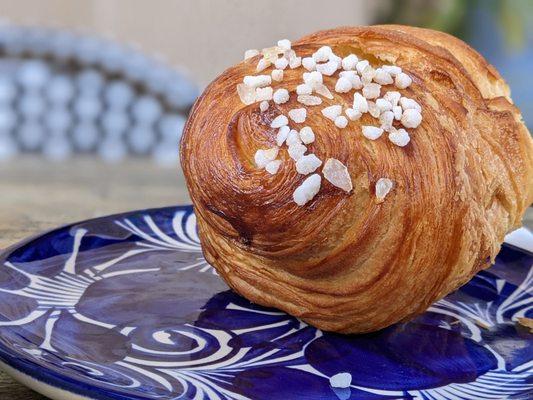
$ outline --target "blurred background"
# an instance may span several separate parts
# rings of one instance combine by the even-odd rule
[[[205,86],[228,66],[240,61],[246,49],[268,47],[281,38],[295,39],[316,30],[344,25],[399,23],[427,27],[452,33],[468,42],[496,66],[511,86],[514,100],[521,109],[529,127],[533,127],[533,81],[529,75],[533,68],[533,1],[529,0],[380,0],[281,0],[258,1],[236,0],[17,0],[0,0],[0,248],[32,232],[64,222],[128,209],[189,202],[178,166],[178,142],[191,105]]]

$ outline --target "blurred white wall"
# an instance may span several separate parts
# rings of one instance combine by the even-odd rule
[[[243,52],[250,48],[260,48],[272,45],[280,38],[294,39],[317,30],[345,25],[369,24],[380,1],[348,0],[141,0],[0,0],[0,17],[12,23],[69,28],[94,33],[137,45],[147,53],[167,59],[170,64],[183,66],[197,82],[204,86],[227,67],[242,59]]]

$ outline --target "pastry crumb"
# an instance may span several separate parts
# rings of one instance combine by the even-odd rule
[[[350,373],[344,372],[343,373],[339,373],[331,377],[330,378],[330,386],[334,388],[349,388],[351,384],[352,380],[352,377]]]
[[[518,317],[517,320],[518,324],[526,328],[529,328],[529,332],[532,333],[533,333],[533,320],[532,318],[522,317]]]

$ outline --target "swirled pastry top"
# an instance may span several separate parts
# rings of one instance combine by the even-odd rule
[[[275,146],[267,149],[257,149],[254,158],[256,166],[276,175],[282,165],[282,160],[277,158],[281,147],[287,146],[287,154],[294,161],[297,173],[303,175],[312,174],[293,191],[293,200],[299,205],[305,205],[318,193],[321,185],[321,176],[315,172],[322,166],[322,175],[333,185],[349,193],[353,188],[351,178],[347,168],[342,162],[334,158],[329,158],[324,162],[314,153],[308,153],[307,146],[315,141],[315,134],[311,126],[305,125],[309,111],[313,113],[315,119],[329,119],[337,129],[347,128],[350,121],[359,121],[364,113],[375,120],[361,126],[360,133],[369,140],[378,140],[386,131],[390,141],[401,148],[410,142],[410,135],[404,128],[416,128],[422,121],[421,107],[415,100],[401,94],[397,89],[407,89],[411,84],[413,79],[398,66],[383,64],[375,69],[368,61],[353,53],[341,57],[328,45],[322,46],[306,57],[299,56],[289,40],[280,40],[276,46],[263,50],[256,66],[256,74],[245,76],[236,89],[242,103],[248,105],[260,102],[259,111],[266,114],[270,107],[270,99],[277,105],[288,103],[291,97],[291,86],[272,88],[272,82],[283,83],[285,76],[284,70],[304,70],[300,77],[301,81],[292,93],[300,105],[296,108],[281,111],[270,123],[270,128],[278,129]],[[377,199],[382,200],[394,184],[387,178],[381,178],[383,184],[377,185]],[[259,51],[248,51],[245,55],[245,60],[259,55]],[[268,74],[263,74],[271,65],[274,69]],[[333,105],[323,104],[326,99]],[[337,99],[332,93],[339,94]],[[331,77],[327,83],[325,77]]]
[[[228,69],[211,84],[197,102],[186,125],[181,146],[182,164],[197,215],[206,256],[233,288],[257,303],[279,307],[320,327],[345,332],[358,332],[376,329],[423,311],[429,304],[467,280],[495,256],[506,232],[519,224],[523,212],[533,199],[533,143],[517,109],[512,104],[507,86],[493,67],[463,42],[443,33],[402,26],[376,26],[327,30],[310,35],[290,44],[287,40],[261,52],[248,52],[246,60]]]

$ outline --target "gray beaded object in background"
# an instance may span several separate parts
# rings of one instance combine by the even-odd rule
[[[0,161],[10,159],[21,153],[41,154],[50,159],[60,161],[77,154],[93,154],[109,162],[117,162],[129,156],[150,156],[160,165],[176,165],[178,157],[178,142],[185,124],[186,116],[198,94],[198,89],[182,72],[172,69],[132,48],[96,37],[84,36],[61,30],[4,25],[0,27]]]

